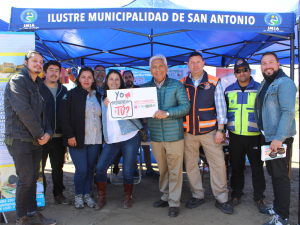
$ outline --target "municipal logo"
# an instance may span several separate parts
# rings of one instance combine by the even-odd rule
[[[264,18],[265,22],[268,26],[279,26],[282,22],[282,18],[279,14],[273,13],[269,13],[271,14],[267,14]]]
[[[21,14],[20,17],[23,22],[26,23],[33,23],[37,20],[38,16],[37,12],[35,10],[31,9],[26,9],[28,10],[24,10]]]

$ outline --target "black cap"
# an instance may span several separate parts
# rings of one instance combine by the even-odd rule
[[[235,70],[241,67],[245,67],[250,69],[248,62],[244,59],[240,59],[236,61],[234,66],[234,70]]]

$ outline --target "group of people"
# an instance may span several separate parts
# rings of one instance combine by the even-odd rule
[[[107,170],[122,154],[123,160],[124,208],[131,208],[136,155],[141,143],[141,135],[139,131],[143,126],[149,127],[152,150],[158,166],[160,175],[156,174],[151,165],[151,156],[150,149],[144,148],[145,160],[147,168],[146,175],[159,179],[159,189],[163,194],[159,201],[153,203],[153,207],[169,207],[168,216],[178,217],[183,179],[182,173],[184,163],[192,196],[186,204],[186,208],[195,208],[205,202],[203,186],[199,170],[199,150],[202,146],[210,168],[211,188],[216,199],[215,206],[225,213],[232,214],[233,208],[240,203],[243,196],[245,159],[247,153],[251,167],[254,195],[253,199],[262,215],[272,215],[271,220],[264,224],[289,224],[290,184],[288,168],[293,137],[296,133],[295,122],[295,97],[297,89],[293,81],[282,72],[277,55],[269,52],[262,55],[261,66],[264,80],[260,85],[251,76],[251,70],[246,60],[237,60],[234,66],[234,71],[237,81],[226,88],[224,92],[219,78],[210,75],[203,69],[205,62],[200,52],[194,52],[189,55],[187,64],[191,74],[179,81],[169,78],[167,60],[163,55],[157,55],[150,58],[149,65],[153,79],[140,87],[157,87],[158,110],[151,118],[113,121],[109,121],[107,91],[112,90],[138,87],[133,84],[134,77],[131,71],[123,71],[123,78],[119,70],[111,70],[106,74],[105,66],[99,65],[93,69],[86,67],[81,69],[76,80],[76,87],[68,91],[59,81],[61,66],[57,61],[50,61],[44,64],[42,54],[36,51],[30,51],[25,55],[24,68],[20,74],[14,75],[7,84],[5,92],[5,109],[6,125],[5,142],[15,164],[18,180],[16,195],[16,224],[56,224],[55,219],[47,219],[37,210],[36,193],[36,184],[39,174],[39,163],[42,158],[44,169],[48,154],[51,162],[54,200],[60,204],[70,204],[70,200],[63,195],[63,169],[65,147],[69,147],[69,151],[75,166],[74,184],[75,188],[75,208],[87,206],[102,209],[106,202]],[[283,143],[287,144],[286,157],[265,162],[271,178],[275,196],[273,205],[267,206],[264,202],[266,185],[261,155],[261,145],[270,145],[271,151],[281,147]],[[229,148],[232,170],[230,184],[233,192],[229,201],[224,156],[222,144],[225,139],[226,129],[230,138]],[[98,196],[96,203],[90,196],[90,194],[95,168]],[[37,76],[43,71],[45,76],[43,81]]]

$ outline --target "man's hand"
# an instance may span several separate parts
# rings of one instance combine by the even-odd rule
[[[226,132],[225,134],[224,132],[223,137],[222,143],[225,144],[227,139],[226,136]]]
[[[45,133],[39,140],[38,138],[38,143],[41,145],[43,145],[47,143],[50,138],[50,135],[47,133]]]
[[[273,152],[274,149],[276,152],[277,148],[283,147],[282,146],[282,142],[275,139],[271,142],[270,147],[270,148]]]
[[[166,111],[158,110],[158,112],[157,110],[153,116],[153,118],[162,119],[167,118]]]
[[[76,138],[74,137],[69,139],[68,140],[68,144],[73,147],[77,145],[76,140]]]
[[[216,144],[220,144],[223,140],[223,133],[222,133],[218,131],[217,131],[215,135],[215,142]]]

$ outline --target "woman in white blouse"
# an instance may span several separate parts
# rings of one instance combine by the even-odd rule
[[[90,192],[93,178],[93,167],[99,153],[102,142],[101,107],[100,103],[101,99],[101,94],[95,91],[97,88],[94,79],[94,73],[92,69],[86,67],[81,69],[76,80],[77,87],[71,90],[62,98],[60,106],[59,119],[64,135],[64,145],[69,147],[69,151],[75,166],[74,185],[75,183],[75,208],[83,208],[85,203],[90,207],[95,207],[96,203],[90,196]]]
[[[110,102],[107,97],[107,90],[125,89],[125,85],[120,73],[118,70],[110,70],[105,80],[104,89],[105,93],[101,100],[102,104],[102,112],[103,132],[106,143],[102,151],[96,167],[96,178],[98,190],[98,199],[96,209],[102,209],[102,208],[106,202],[106,192],[107,170],[121,152],[123,157],[123,166],[122,164],[123,171],[124,199],[123,208],[128,208],[132,206],[131,199],[134,179],[132,173],[137,152],[141,143],[141,135],[138,128],[131,122],[134,122],[139,128],[143,127],[138,119],[126,120],[109,121],[109,114],[108,106]]]

